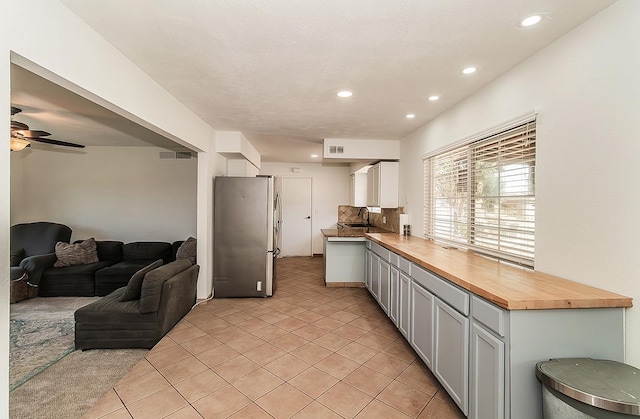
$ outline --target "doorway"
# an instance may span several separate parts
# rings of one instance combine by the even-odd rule
[[[297,178],[282,177],[281,183],[282,227],[281,253],[283,257],[292,256],[312,256],[312,178]]]

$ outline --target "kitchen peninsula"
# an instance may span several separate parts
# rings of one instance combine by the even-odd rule
[[[365,233],[379,233],[390,232],[387,230],[375,227],[352,227],[344,228],[340,226],[342,228],[332,229],[321,229],[324,239],[323,246],[325,286],[329,287],[364,287],[365,268]]]
[[[470,252],[440,245],[426,239],[367,231],[365,235],[365,286],[464,413],[471,418],[542,418],[542,400],[540,384],[535,377],[535,362],[556,358],[584,357],[624,362],[624,309],[633,305],[631,298],[561,278],[499,262]]]

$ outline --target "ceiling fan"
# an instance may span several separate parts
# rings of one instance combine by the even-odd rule
[[[30,130],[28,125],[17,121],[11,120],[11,130],[10,147],[11,151],[19,151],[31,145],[31,141],[55,145],[78,148],[84,148],[84,145],[57,140],[49,138],[43,138],[52,135],[46,131],[36,130]],[[11,106],[11,115],[13,116],[23,111],[21,109],[13,106]]]

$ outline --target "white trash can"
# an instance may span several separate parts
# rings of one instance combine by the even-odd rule
[[[630,419],[635,416],[640,416],[640,370],[631,366],[619,362],[607,360],[596,360],[588,358],[563,358],[540,362],[536,363],[536,375],[542,384],[543,419],[585,419],[589,418],[606,419],[617,419],[621,418]]]

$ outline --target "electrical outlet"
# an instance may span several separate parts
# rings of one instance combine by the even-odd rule
[[[384,224],[386,224],[386,216],[383,216],[382,219]]]
[[[262,291],[262,281],[258,281],[257,284],[257,290],[258,292]]]

